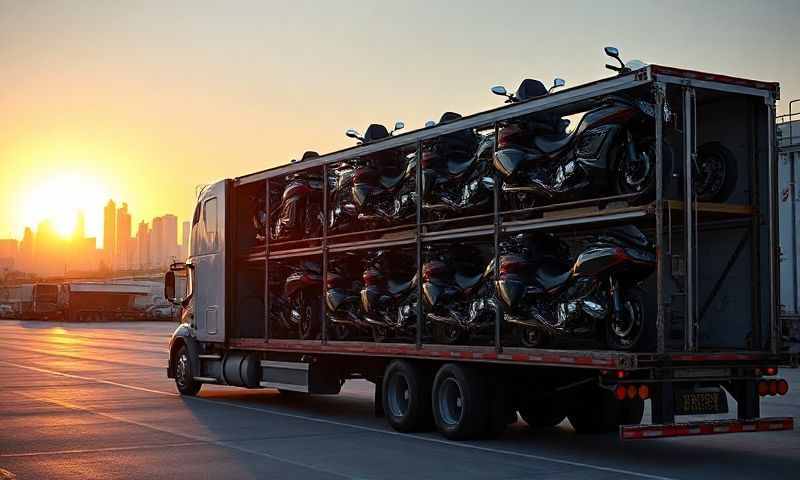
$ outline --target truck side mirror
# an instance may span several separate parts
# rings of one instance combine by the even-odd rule
[[[174,304],[178,304],[175,294],[176,286],[175,273],[171,270],[165,273],[165,280],[164,295],[167,300]]]

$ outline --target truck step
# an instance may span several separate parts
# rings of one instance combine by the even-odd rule
[[[201,354],[197,356],[201,359],[212,360],[220,360],[221,356],[218,354]]]
[[[207,383],[218,383],[218,379],[212,377],[195,376],[193,379],[200,382]]]

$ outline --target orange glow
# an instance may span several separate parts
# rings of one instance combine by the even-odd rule
[[[26,191],[22,203],[22,217],[25,224],[34,226],[45,220],[50,220],[56,232],[64,238],[70,237],[75,230],[78,211],[91,212],[101,209],[106,195],[99,181],[90,176],[74,174],[57,174],[46,178]],[[101,225],[90,225],[92,231],[101,231]]]

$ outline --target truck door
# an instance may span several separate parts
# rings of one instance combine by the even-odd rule
[[[226,201],[229,181],[221,181],[207,188],[201,195],[193,221],[192,232],[192,262],[194,266],[194,312],[198,341],[225,342],[226,296]]]

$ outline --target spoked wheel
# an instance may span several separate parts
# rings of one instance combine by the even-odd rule
[[[656,165],[656,141],[654,137],[645,137],[635,142],[635,149],[639,158],[633,159],[629,158],[625,144],[620,145],[614,149],[613,154],[616,160],[612,174],[613,187],[615,194],[621,195],[630,194],[637,194],[631,202],[644,203],[650,201],[654,198],[657,172]],[[672,161],[672,151],[668,144],[662,142],[663,176],[664,186],[669,181]]]
[[[321,318],[321,303],[306,291],[302,291],[292,299],[290,306],[290,311],[291,321],[297,325],[300,339],[308,340],[317,338],[320,332]]]
[[[177,389],[181,395],[194,396],[198,393],[203,384],[193,379],[194,375],[191,368],[191,363],[187,348],[184,346],[179,349],[175,359],[175,381]]]
[[[432,332],[435,343],[447,345],[454,345],[459,343],[463,340],[464,335],[461,329],[458,325],[441,323],[442,322],[435,322],[432,327]]]
[[[547,335],[541,328],[518,325],[514,327],[514,337],[521,346],[529,348],[535,348],[543,346],[547,343]]]
[[[722,202],[726,200],[735,186],[737,178],[737,167],[735,159],[732,153],[717,142],[713,142],[701,146],[698,150],[698,156],[695,164],[694,179],[694,188],[698,201],[709,202]]]
[[[629,288],[622,292],[623,297],[622,310],[618,316],[612,313],[607,323],[606,334],[607,343],[610,348],[616,350],[632,350],[639,346],[639,342],[646,327],[644,308],[644,294],[640,289],[634,288]]]

